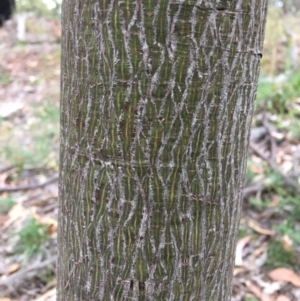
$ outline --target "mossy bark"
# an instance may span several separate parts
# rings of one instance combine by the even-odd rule
[[[267,0],[234,0],[230,1],[194,0],[91,0],[87,1],[63,0],[61,127],[58,287],[58,301],[129,300],[176,300],[225,301],[230,299],[232,274],[250,127],[262,52]]]

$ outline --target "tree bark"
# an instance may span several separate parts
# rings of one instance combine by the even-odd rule
[[[63,8],[61,127],[58,287],[58,301],[129,300],[178,300],[223,301],[230,300],[232,275],[250,128],[262,52],[267,0],[122,0],[64,0]]]

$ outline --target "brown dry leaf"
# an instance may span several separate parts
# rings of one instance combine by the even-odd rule
[[[254,250],[248,258],[248,264],[249,268],[253,268],[262,266],[265,262],[267,259],[268,244],[267,242],[263,242],[258,248]]]
[[[268,207],[274,208],[278,206],[280,202],[280,200],[279,196],[275,195],[274,196],[273,194],[272,199]]]
[[[4,173],[0,174],[0,186],[6,186],[6,182],[5,182],[8,176],[8,173]],[[3,192],[1,196],[1,199],[7,196],[8,194],[7,192]]]
[[[59,22],[51,21],[51,24],[50,22],[52,33],[57,37],[61,37],[61,27]]]
[[[33,59],[26,61],[26,65],[30,68],[33,68],[38,66],[39,65],[39,61],[35,58],[31,58]]]
[[[40,298],[33,300],[36,301],[55,301],[56,299],[56,288],[53,289],[47,292],[43,295],[39,297]]]
[[[248,226],[254,230],[255,231],[261,234],[266,235],[273,236],[275,233],[276,232],[268,229],[263,228],[255,221],[251,219],[249,219],[248,222]]]
[[[291,301],[291,299],[284,295],[279,295],[276,299],[276,301]]]
[[[235,276],[239,274],[244,272],[245,270],[246,272],[246,269],[242,267],[238,267],[240,268],[235,268],[233,274]]]
[[[251,239],[251,236],[247,236],[240,239],[238,240],[236,248],[235,263],[236,266],[243,266],[243,251],[244,247],[248,244]]]
[[[286,251],[292,251],[293,248],[292,247],[293,242],[288,235],[285,234],[282,238],[281,240],[283,247]]]
[[[251,169],[251,171],[257,174],[264,174],[264,169],[262,167],[258,166],[253,166],[249,169]]]
[[[4,224],[4,230],[17,220],[21,220],[26,218],[26,217],[30,215],[30,211],[28,209],[24,208],[22,204],[17,204],[12,207],[8,214],[9,218]]]
[[[248,281],[247,280],[246,285],[249,291],[255,295],[261,301],[275,301],[274,298],[264,293],[258,286],[254,284],[250,281]]]
[[[268,275],[272,280],[276,281],[289,282],[295,286],[298,287],[300,287],[300,276],[291,270],[286,268],[277,268],[270,272]]]
[[[39,216],[41,217],[39,218],[37,218],[37,220],[38,222],[47,226],[53,226],[57,227],[57,221],[54,219],[46,216],[44,217]]]
[[[8,275],[13,273],[17,271],[21,266],[21,264],[19,263],[15,263],[11,265],[6,269],[6,274],[8,274]]]
[[[263,253],[267,252],[268,248],[268,244],[269,243],[265,242],[263,243],[256,249],[252,252],[253,257],[255,257],[255,258],[259,256]]]
[[[24,210],[26,210],[23,206],[22,204],[17,204],[13,206],[10,210],[8,214],[10,218],[15,219],[23,215],[24,215]]]
[[[37,222],[46,226],[47,228],[47,234],[50,235],[51,235],[57,232],[58,224],[56,220],[52,218],[45,216],[41,216],[38,214],[37,213],[36,207],[34,207],[33,210],[33,216]]]
[[[56,223],[50,224],[47,225],[47,233],[50,237],[51,236],[56,233],[57,233],[57,227],[58,229],[57,221]]]
[[[54,279],[48,283],[41,289],[41,293],[43,293],[47,292],[51,289],[56,288],[57,284],[57,279]]]
[[[0,215],[0,226],[5,224],[9,218],[7,215],[3,216],[4,215]]]
[[[261,298],[260,300],[263,301],[274,301],[276,300],[272,297],[262,292],[260,299]]]

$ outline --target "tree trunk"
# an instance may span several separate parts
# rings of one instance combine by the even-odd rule
[[[58,290],[58,301],[129,300],[175,300],[223,301],[230,300],[232,274],[249,135],[262,51],[267,0],[91,0],[87,1],[65,0],[63,6],[61,129],[59,233]]]

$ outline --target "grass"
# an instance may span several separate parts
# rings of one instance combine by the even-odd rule
[[[42,280],[45,284],[50,283],[54,279],[54,275],[53,270],[49,268],[46,268],[38,274],[38,278]],[[1,298],[0,300],[1,301]]]
[[[267,267],[268,269],[272,269],[280,267],[292,268],[294,267],[296,263],[296,259],[293,252],[285,249],[282,243],[277,241],[270,241],[268,246],[268,254]]]
[[[19,239],[18,243],[16,247],[16,252],[24,254],[25,261],[29,260],[33,255],[39,252],[43,251],[42,245],[46,242],[47,238],[47,231],[46,226],[37,223],[35,219],[31,218],[25,222],[22,229],[17,233]]]
[[[249,199],[249,204],[260,211],[261,210],[263,210],[269,207],[269,202],[266,202],[261,199],[253,198],[254,197],[250,198]]]
[[[259,300],[253,297],[246,296],[245,299],[245,301],[259,301]]]
[[[287,128],[286,123],[281,123],[285,120],[291,120],[291,122],[299,120],[300,109],[298,102],[299,102],[298,98],[300,94],[300,71],[296,71],[288,75],[283,75],[281,80],[276,79],[272,80],[261,78],[258,88],[257,95],[256,111],[264,109],[275,117],[271,119],[275,122],[276,127],[281,130],[286,130]],[[297,123],[293,125],[296,127]],[[299,131],[295,132],[299,134]]]
[[[279,225],[275,226],[276,231],[281,235],[281,237],[285,236],[285,235],[291,239],[294,245],[300,245],[300,225],[295,223],[291,220],[283,220]]]
[[[254,213],[258,216],[266,210],[270,213],[269,218],[259,221],[265,228],[272,227],[276,234],[270,237],[268,243],[268,258],[264,268],[270,269],[281,267],[285,267],[296,270],[299,265],[295,251],[295,247],[300,245],[300,207],[299,196],[286,186],[281,175],[268,167],[268,165],[260,159],[249,157],[248,162],[246,176],[246,184],[255,182],[264,184],[265,188],[264,192],[258,197],[249,198],[247,202],[249,212]],[[281,139],[275,138],[278,149],[280,149],[283,143],[291,148],[293,144],[299,147],[300,133],[300,102],[299,98],[300,92],[300,74],[299,70],[293,70],[289,61],[285,65],[280,61],[284,56],[284,60],[289,60],[290,51],[292,46],[288,40],[285,49],[281,46],[277,47],[281,53],[268,59],[267,64],[263,64],[257,94],[257,99],[254,116],[254,126],[260,126],[262,113],[266,113],[270,123],[275,131],[283,136]],[[271,40],[265,44],[265,57],[268,57],[276,43],[279,43],[280,37],[285,36],[284,29],[281,24],[274,24],[270,21],[266,36]],[[252,234],[245,224],[240,224],[239,238]],[[284,242],[284,238],[290,239],[290,246],[287,247]],[[274,206],[273,198],[275,195],[277,200]],[[278,14],[271,10],[271,14]],[[286,174],[287,178],[292,175]],[[273,29],[276,32],[270,33]],[[272,21],[277,22],[276,18]],[[279,23],[284,21],[280,19]],[[267,221],[266,225],[262,224]]]
[[[12,79],[10,73],[9,73],[5,71],[1,70],[0,75],[0,85],[6,85],[10,83],[11,83]]]
[[[250,210],[260,213],[267,209],[271,210],[273,213],[271,218],[273,218],[273,228],[276,232],[276,235],[270,239],[268,246],[268,257],[266,267],[269,269],[280,267],[294,268],[297,263],[293,250],[293,247],[300,244],[300,211],[299,196],[290,195],[285,186],[280,175],[264,165],[261,166],[264,166],[261,182],[264,182],[267,189],[263,196],[259,198],[249,198],[248,202]],[[248,180],[254,181],[256,176],[255,171],[255,166],[251,160],[248,161]],[[248,229],[246,225],[242,224],[240,227],[239,237],[241,238],[251,234],[251,229]],[[284,246],[282,239],[284,236],[288,237],[292,243],[291,247],[288,251]],[[278,199],[278,203],[276,207],[272,203],[272,196],[276,195]]]
[[[7,214],[10,210],[15,204],[15,203],[12,196],[10,195],[6,196],[4,198],[0,199],[0,213],[3,214]]]
[[[25,168],[39,167],[50,168],[56,170],[58,169],[58,152],[59,130],[59,106],[49,101],[45,100],[43,106],[39,106],[33,107],[33,116],[28,117],[25,123],[21,124],[19,128],[15,128],[11,127],[9,121],[5,121],[7,125],[3,124],[3,132],[6,137],[7,138],[2,140],[2,154],[4,161],[8,162],[21,170]],[[26,135],[27,137],[26,142],[22,141]],[[17,131],[17,135],[13,134]]]

